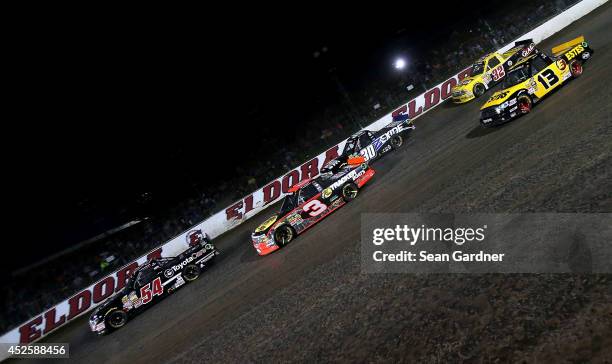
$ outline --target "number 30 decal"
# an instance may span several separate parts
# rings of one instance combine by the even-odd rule
[[[304,205],[303,210],[304,211],[309,213],[309,215],[313,217],[318,215],[322,213],[327,209],[327,205],[324,204],[318,200],[315,199],[310,201]]]
[[[367,161],[375,157],[376,155],[376,151],[374,150],[374,146],[370,144],[370,145],[360,151],[360,153],[365,159]]]

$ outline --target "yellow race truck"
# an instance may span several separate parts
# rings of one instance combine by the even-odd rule
[[[484,126],[490,126],[503,123],[530,112],[533,105],[559,87],[573,78],[579,77],[583,71],[583,63],[592,56],[593,51],[583,37],[580,37],[553,48],[554,57],[549,56],[538,48],[533,42],[522,42],[521,49],[517,56],[506,62],[508,71],[502,83],[501,90],[495,92],[481,108],[480,124]]]

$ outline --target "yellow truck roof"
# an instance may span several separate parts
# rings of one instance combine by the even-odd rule
[[[517,46],[510,49],[502,54],[503,58],[506,59],[513,55],[519,51],[523,49],[524,46],[522,44],[521,46]]]

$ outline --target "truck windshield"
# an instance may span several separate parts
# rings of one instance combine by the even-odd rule
[[[484,62],[479,62],[472,65],[471,77],[472,76],[476,76],[482,74],[484,71]]]
[[[280,214],[283,215],[294,209],[296,207],[296,203],[297,195],[295,194],[291,194],[286,196],[283,200],[283,202],[280,210]]]
[[[344,155],[353,154],[355,149],[356,143],[356,138],[353,137],[348,139],[341,155]]]
[[[503,82],[503,86],[502,87],[503,89],[508,88],[517,84],[525,80],[528,76],[527,71],[527,67],[523,66],[521,67],[516,69],[510,72],[506,77]]]

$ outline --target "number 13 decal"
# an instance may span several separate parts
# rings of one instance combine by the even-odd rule
[[[319,215],[324,212],[327,208],[327,205],[324,204],[318,200],[315,199],[310,201],[303,206],[303,211],[307,212],[311,216],[313,217]]]
[[[559,79],[554,73],[551,69],[546,69],[538,76],[538,80],[544,87],[546,89],[550,88],[552,85],[556,84],[559,80]],[[542,78],[543,75],[546,79]]]

